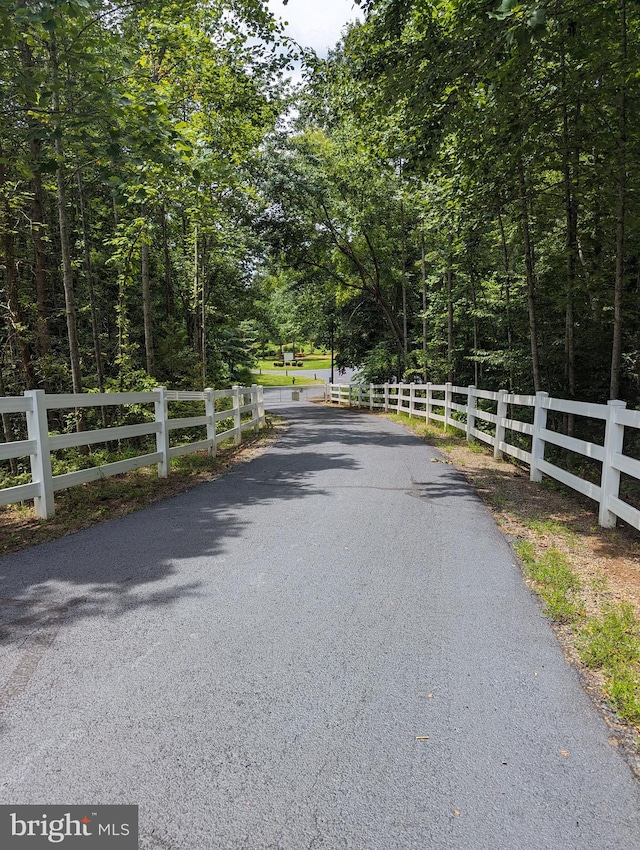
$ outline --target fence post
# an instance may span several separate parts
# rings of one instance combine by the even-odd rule
[[[614,454],[621,454],[623,450],[624,432],[624,426],[616,421],[616,411],[626,408],[626,402],[618,400],[610,400],[608,404],[604,448],[604,458],[602,467],[601,486],[601,496],[599,510],[599,524],[606,528],[613,528],[616,524],[616,515],[609,510],[609,498],[618,498],[620,481],[620,471],[613,466]]]
[[[32,410],[26,413],[28,440],[36,442],[36,452],[30,456],[32,481],[40,484],[40,495],[34,498],[34,509],[37,517],[45,519],[54,516],[55,509],[48,427],[45,392],[41,390],[29,390],[24,392],[24,396],[30,398],[32,402]]]
[[[476,387],[473,385],[469,385],[468,388],[467,413],[466,432],[466,440],[470,442],[473,438],[473,432],[475,429],[475,391]]]
[[[432,383],[427,381],[426,388],[426,395],[425,399],[426,403],[425,405],[426,419],[426,424],[430,424],[431,405],[432,397]]]
[[[444,428],[446,432],[449,426],[451,409],[452,386],[451,382],[447,382],[445,385],[444,412]]]
[[[258,387],[258,415],[260,423],[263,424],[265,423],[265,418],[264,395],[264,387],[260,384]]]
[[[359,385],[357,390],[358,396],[358,406],[359,408],[363,406],[362,403],[362,387],[360,386]]]
[[[233,402],[234,424],[234,441],[236,446],[240,445],[242,438],[241,424],[240,401],[241,397],[240,388],[237,384],[232,387],[233,393]]]
[[[374,384],[370,382],[369,389],[369,408],[372,413],[374,409]]]
[[[415,400],[415,384],[413,381],[410,385],[409,406],[409,417],[412,418],[414,414]]]
[[[160,425],[160,429],[156,434],[156,446],[157,452],[161,453],[162,457],[157,466],[159,478],[167,478],[169,474],[170,463],[169,442],[168,415],[168,404],[166,396],[166,387],[162,386],[154,389],[158,397],[155,403],[155,421]]]
[[[388,382],[384,384],[384,411],[387,412],[389,411],[389,384]]]
[[[505,434],[504,420],[506,419],[507,411],[507,406],[505,398],[507,391],[503,389],[499,391],[499,396],[497,404],[495,437],[494,450],[494,458],[499,459],[503,458],[504,454],[500,447],[500,443],[504,442]]]
[[[545,443],[541,436],[541,432],[546,429],[547,421],[547,410],[543,403],[550,397],[547,392],[537,392],[535,398],[534,416],[532,442],[531,455],[530,478],[531,482],[538,482],[542,481],[542,473],[538,467],[539,461],[544,461]]]
[[[204,390],[205,396],[205,413],[207,417],[207,439],[211,441],[211,445],[208,452],[210,456],[215,457],[217,452],[216,433],[215,401],[213,388],[207,388]]]
[[[259,400],[258,384],[253,384],[251,388],[252,419],[253,417],[255,420],[255,433],[258,434],[260,429]]]

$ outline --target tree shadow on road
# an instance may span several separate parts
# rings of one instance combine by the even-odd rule
[[[324,494],[313,482],[314,472],[357,468],[356,462],[345,452],[296,451],[296,465],[282,470],[282,456],[267,454],[237,468],[220,478],[126,516],[0,558],[0,703],[26,687],[24,657],[34,658],[34,647],[47,648],[59,631],[87,618],[117,619],[137,611],[169,609],[182,600],[211,593],[211,572],[202,577],[202,559],[211,570],[221,569],[216,557],[226,552],[232,540],[241,538],[250,524],[252,509],[264,503],[293,501]]]
[[[425,444],[419,438],[383,417],[368,416],[367,412],[309,404],[299,407],[282,408],[278,410],[279,414],[293,421],[300,426],[288,432],[279,442],[283,446],[291,447],[327,444],[391,449]]]
[[[253,521],[253,510],[261,505],[282,504],[282,523],[286,523],[291,512],[285,505],[329,494],[318,482],[316,475],[336,470],[357,472],[360,467],[351,450],[357,446],[375,466],[378,452],[425,445],[419,438],[381,418],[366,418],[362,414],[309,405],[286,411],[296,425],[280,437],[276,446],[247,464],[241,464],[220,478],[126,516],[103,523],[65,537],[0,558],[0,701],[4,682],[12,682],[22,654],[37,646],[46,646],[59,631],[88,618],[116,620],[136,612],[170,610],[185,599],[209,596],[216,580],[215,571],[230,569],[223,558],[233,541],[241,540]],[[443,479],[418,484],[416,494],[430,499],[470,497],[469,487],[449,469]],[[307,521],[306,508],[295,510],[301,524]]]

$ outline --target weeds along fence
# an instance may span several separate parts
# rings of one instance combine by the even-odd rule
[[[361,385],[327,384],[326,400],[339,404],[402,413],[425,419],[427,423],[434,420],[465,432],[467,440],[479,440],[493,447],[495,457],[512,456],[530,467],[530,480],[538,482],[546,475],[599,503],[599,525],[614,528],[618,517],[640,531],[640,511],[626,500],[626,494],[637,493],[640,480],[640,461],[631,454],[637,451],[640,423],[640,411],[626,410],[626,402],[614,400],[605,405],[552,398],[545,392],[529,395],[512,394],[504,390],[496,392],[471,387],[428,384],[422,385],[409,384]],[[580,439],[563,432],[561,422],[572,422],[571,431],[581,431],[575,423],[585,419],[584,432],[593,435],[590,439]],[[570,471],[572,466],[581,472]]]
[[[82,484],[157,464],[159,478],[169,476],[171,459],[204,450],[214,457],[220,443],[232,439],[239,445],[246,428],[258,430],[265,420],[262,386],[253,385],[222,390],[207,389],[202,392],[172,391],[160,386],[149,392],[89,394],[47,394],[41,390],[26,391],[22,397],[1,397],[0,407],[6,439],[17,434],[26,438],[0,442],[0,462],[28,458],[29,482],[0,488],[0,506],[33,499],[36,516],[44,518],[54,516],[54,492]],[[85,468],[54,475],[52,460],[54,453],[84,447]],[[106,409],[119,408],[118,421],[143,420],[134,423],[96,429],[87,427],[89,408],[101,408],[104,422]],[[101,444],[122,447],[122,440],[126,445],[118,454],[130,455],[114,462],[96,463],[85,447]],[[49,416],[55,413],[58,417],[65,410],[70,412],[65,420],[80,423],[80,429],[64,433],[50,433]],[[7,434],[8,416],[18,413],[23,420]],[[170,412],[191,412],[199,415],[170,416]]]

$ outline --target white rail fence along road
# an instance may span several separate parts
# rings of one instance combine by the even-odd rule
[[[624,453],[625,429],[640,429],[640,411],[626,409],[626,402],[614,400],[605,405],[552,398],[545,392],[529,395],[512,394],[504,390],[496,392],[479,389],[473,386],[461,387],[450,384],[423,384],[347,385],[327,384],[326,399],[335,403],[402,413],[444,423],[445,428],[454,427],[465,432],[467,440],[478,439],[494,447],[494,457],[512,456],[530,466],[530,479],[538,483],[545,474],[599,503],[599,524],[605,527],[614,527],[618,517],[640,531],[640,511],[620,498],[621,473],[640,481],[640,461]],[[602,443],[589,442],[549,429],[547,419],[550,411],[576,417],[586,417],[604,424],[604,437]],[[546,460],[544,447],[549,444],[601,463],[600,484],[588,481]],[[508,443],[508,434],[526,435],[530,446],[529,450]],[[509,405],[528,412],[529,422],[509,417]],[[487,424],[482,428],[476,427],[477,419]]]
[[[26,391],[22,397],[0,397],[0,414],[25,414],[27,439],[0,443],[0,461],[29,456],[32,482],[0,489],[0,506],[33,499],[36,515],[45,519],[54,515],[54,493],[62,489],[157,464],[159,477],[168,477],[170,459],[203,450],[215,457],[218,444],[232,438],[239,445],[244,431],[253,427],[257,432],[265,420],[262,386],[253,385],[222,390],[207,389],[202,392],[174,391],[159,387],[150,392],[89,394],[47,394],[41,390]],[[155,452],[59,475],[52,475],[51,453],[59,450],[144,436],[155,434],[156,446]],[[60,434],[49,434],[48,411],[130,405],[153,405],[154,419],[144,423]],[[173,402],[203,402],[203,415],[184,418],[169,418],[169,405]],[[207,438],[170,447],[171,431],[206,427]],[[218,433],[217,424],[226,420],[233,420],[233,426]]]

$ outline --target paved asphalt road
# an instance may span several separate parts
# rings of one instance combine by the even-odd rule
[[[0,803],[139,803],[143,850],[524,850],[637,850],[640,846],[640,794],[627,766],[608,742],[607,730],[560,653],[551,630],[523,583],[511,549],[482,505],[451,466],[430,462],[435,452],[394,424],[364,415],[301,404],[286,411],[293,424],[274,449],[224,477],[144,511],[0,560],[5,627],[0,648]]]

